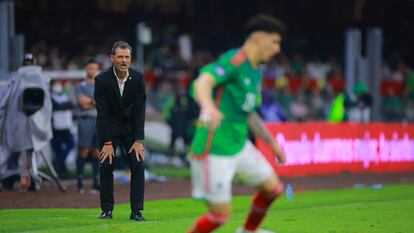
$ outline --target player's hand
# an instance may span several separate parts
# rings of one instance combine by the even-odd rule
[[[273,141],[271,144],[272,151],[275,155],[277,157],[279,165],[280,164],[285,164],[286,162],[286,157],[285,153],[280,147],[276,141]]]
[[[100,153],[98,149],[92,149],[92,150],[91,154],[93,158],[98,160],[99,158],[100,160]]]
[[[110,164],[112,164],[112,159],[114,156],[114,150],[112,145],[104,145],[102,149],[99,154],[101,163],[103,163],[108,157],[109,163]]]
[[[128,153],[130,154],[133,150],[135,153],[135,155],[138,161],[144,160],[144,148],[143,144],[137,141],[135,141],[132,145]]]
[[[213,129],[218,128],[223,118],[223,114],[214,106],[210,106],[212,107],[205,107],[201,109],[199,119],[203,127],[210,129]]]

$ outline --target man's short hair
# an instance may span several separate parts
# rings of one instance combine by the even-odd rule
[[[252,33],[260,31],[270,33],[277,33],[281,35],[282,37],[286,32],[286,27],[283,22],[280,21],[273,17],[268,15],[260,14],[250,19],[247,23],[245,28],[247,37],[251,35]]]
[[[111,54],[114,55],[115,55],[115,52],[117,48],[126,49],[128,49],[132,54],[132,48],[127,42],[123,41],[118,41],[114,43],[111,50]]]

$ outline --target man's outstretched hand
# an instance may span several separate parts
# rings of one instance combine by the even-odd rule
[[[135,141],[132,145],[128,153],[132,153],[133,150],[135,153],[135,155],[138,161],[143,161],[144,159],[144,147],[142,143],[137,141]]]
[[[110,164],[112,164],[112,159],[114,156],[114,150],[112,145],[104,145],[102,149],[99,154],[101,163],[103,163],[108,157],[109,163]]]

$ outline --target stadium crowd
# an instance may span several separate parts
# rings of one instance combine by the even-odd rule
[[[258,111],[265,121],[274,122],[290,122],[323,121],[339,122],[344,121],[369,122],[372,103],[377,100],[372,98],[370,91],[364,83],[356,83],[351,94],[345,92],[346,86],[342,66],[334,55],[325,60],[318,58],[305,58],[302,54],[296,53],[290,56],[283,54],[273,59],[268,65],[261,67],[263,75],[262,103]],[[189,94],[191,81],[197,76],[199,68],[212,61],[217,55],[205,50],[199,50],[189,54],[185,49],[181,49],[178,37],[177,44],[173,45],[165,43],[158,47],[148,52],[145,65],[145,76],[147,91],[147,100],[146,115],[147,121],[153,121],[162,122],[170,127],[171,131],[168,154],[178,154],[187,148],[191,141],[197,122],[199,111],[198,107]],[[414,122],[414,71],[407,66],[402,60],[384,63],[382,71],[381,93],[382,99],[380,116],[383,122]],[[66,56],[61,54],[58,48],[49,48],[40,43],[31,49],[37,58],[38,63],[47,70],[81,70],[84,66],[84,61],[92,57],[101,64],[103,69],[111,66],[108,54],[100,47],[86,46],[84,52],[70,60],[65,60]],[[78,112],[75,90],[75,86],[81,79],[73,80],[51,80],[51,92],[56,94],[65,95],[75,120]],[[74,146],[72,136],[67,136],[61,139],[53,138],[52,143],[67,143],[64,158]],[[174,163],[182,165],[189,162],[183,157]],[[177,149],[176,142],[181,137],[184,147]],[[338,100],[340,106],[338,111]],[[66,138],[67,142],[62,140]]]
[[[342,65],[338,61],[337,57],[331,56],[324,60],[320,58],[305,58],[303,54],[296,53],[289,55],[283,54],[274,59],[266,66],[262,67],[263,75],[262,106],[259,110],[266,121],[319,121],[328,120],[332,101],[337,95],[346,89]],[[165,43],[160,46],[149,51],[145,65],[145,77],[147,84],[149,96],[148,116],[150,120],[169,120],[171,108],[177,100],[176,96],[184,93],[191,81],[196,75],[199,68],[213,60],[216,55],[206,50],[198,50],[193,53],[187,52],[188,48],[180,49],[180,43],[177,37],[177,44],[169,44]],[[414,71],[400,59],[390,59],[383,64],[381,82],[381,120],[387,122],[414,122]],[[69,59],[56,47],[49,48],[43,43],[39,43],[30,50],[36,57],[39,64],[47,70],[79,70],[83,68],[84,62],[88,57],[93,57],[105,68],[111,66],[109,58],[103,47],[87,45],[82,53]],[[65,81],[65,90],[69,96],[73,95],[72,81]],[[347,106],[348,111],[358,102],[354,97],[350,96]],[[359,88],[363,92],[370,92],[363,83],[357,83],[358,87],[353,87],[354,91]],[[187,35],[183,35],[181,39],[190,40]]]

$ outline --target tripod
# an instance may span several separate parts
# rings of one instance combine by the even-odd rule
[[[66,187],[62,183],[55,170],[53,166],[45,155],[40,151],[27,150],[27,151],[20,153],[23,154],[21,161],[21,167],[22,165],[21,174],[21,184],[27,188],[31,187],[32,189],[36,190],[40,188],[40,184],[43,180],[54,181],[61,192],[66,192]],[[51,174],[50,176],[43,172],[38,170],[37,160],[36,159],[36,155],[40,155],[43,159]],[[16,163],[16,168],[18,165],[18,156],[16,159],[12,154],[3,165],[0,166],[2,168],[10,162],[12,163]]]

